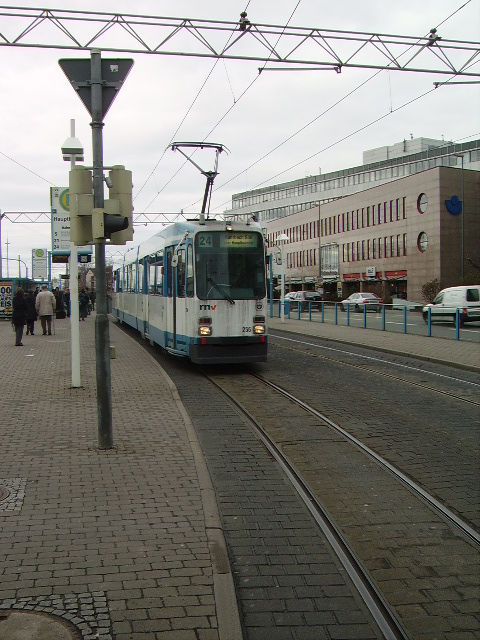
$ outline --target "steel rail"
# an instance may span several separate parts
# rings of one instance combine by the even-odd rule
[[[453,399],[480,407],[480,401],[465,398],[454,393],[442,390],[426,384],[409,380],[400,376],[379,371],[364,365],[357,364],[349,362],[341,361],[342,365],[355,368],[382,376],[391,379],[398,381],[449,397]],[[314,343],[305,343],[299,340],[295,340],[276,335],[276,338],[296,343],[303,344],[307,346],[316,346],[326,348],[321,345],[317,345]],[[319,354],[315,357],[323,358],[322,359],[339,363],[339,360],[324,354]],[[365,356],[352,352],[347,352],[343,351],[346,355],[350,355],[363,358],[370,360],[375,360],[375,358]],[[456,381],[473,386],[480,386],[476,383],[456,379]],[[382,363],[391,364],[387,360],[383,360]],[[412,369],[412,367],[402,366],[407,369]],[[421,372],[425,375],[425,369]],[[441,374],[434,374],[438,376]]]
[[[270,454],[276,461],[295,489],[327,540],[361,597],[365,603],[386,640],[406,640],[410,637],[399,620],[385,601],[366,569],[348,544],[333,520],[298,471],[268,434],[241,404],[208,375],[202,373],[209,381],[216,388],[229,400],[249,423]]]
[[[326,416],[281,387],[267,380],[255,373],[249,372],[251,376],[257,379],[267,386],[273,389],[319,419],[332,429],[341,435],[373,460],[380,466],[390,473],[408,489],[423,500],[428,506],[449,523],[453,525],[466,537],[468,541],[476,546],[480,546],[480,534],[472,527],[401,471],[351,434]]]

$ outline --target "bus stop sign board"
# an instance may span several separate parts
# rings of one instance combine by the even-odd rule
[[[103,119],[123,84],[134,63],[133,59],[102,59],[101,64],[102,86],[102,119]],[[68,79],[91,115],[92,115],[91,96],[91,59],[60,59],[59,64]]]

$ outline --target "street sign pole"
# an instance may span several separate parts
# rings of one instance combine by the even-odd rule
[[[100,449],[113,449],[111,381],[109,325],[107,310],[107,290],[105,248],[105,241],[96,241],[95,246],[96,302],[97,306],[95,324],[96,346],[96,371],[98,426],[98,445]],[[93,174],[94,207],[102,209],[104,205],[103,170],[103,146],[102,81],[101,54],[100,50],[91,50],[91,95]]]
[[[75,59],[65,59],[59,61],[60,66],[92,117],[93,189],[93,198],[94,208],[104,209],[103,145],[102,130],[104,125],[103,119],[133,65],[133,59],[115,59],[101,61],[101,50],[91,49],[91,60]],[[110,352],[109,324],[107,309],[107,289],[105,247],[105,241],[97,241],[95,245],[96,317],[95,321],[97,404],[98,426],[98,447],[103,450],[113,448]]]

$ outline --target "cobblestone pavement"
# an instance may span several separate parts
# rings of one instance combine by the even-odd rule
[[[213,491],[196,436],[173,384],[158,364],[137,344],[110,322],[111,345],[115,345],[116,359],[111,360],[114,448],[105,452],[98,449],[95,362],[95,319],[93,315],[80,325],[82,388],[71,388],[70,320],[56,320],[55,336],[23,336],[23,347],[14,347],[14,333],[8,320],[0,323],[0,394],[2,399],[0,479],[0,639],[3,621],[8,611],[44,612],[72,624],[82,639],[133,640],[164,638],[171,640],[235,640],[241,638],[235,595]]]

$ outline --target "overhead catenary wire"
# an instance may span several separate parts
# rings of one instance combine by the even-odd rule
[[[371,76],[334,103],[317,116],[285,139],[257,160],[228,180],[217,186],[213,191],[217,191],[230,183],[244,173],[261,162],[301,133],[344,101],[351,97],[355,92],[362,88],[368,83],[377,77],[384,70],[378,70]],[[302,160],[287,168],[283,171],[269,178],[265,181],[252,187],[251,189],[258,188],[300,165],[323,152],[330,149],[363,130],[385,118],[386,116],[399,110],[421,98],[431,93],[437,87],[426,92],[395,109],[391,105],[388,113],[359,128],[346,136],[327,146],[318,152]],[[434,28],[437,29],[444,24],[457,13],[469,4],[472,0],[468,0],[463,5],[454,11]],[[225,201],[212,209],[217,210],[229,203],[231,201]],[[198,204],[198,200],[183,208],[187,209]],[[408,47],[401,55],[405,55],[412,47]],[[442,85],[447,83],[457,76],[454,75]]]
[[[240,95],[236,101],[232,104],[209,132],[203,137],[203,141],[206,141],[209,136],[214,132],[223,121],[238,104],[241,100],[258,80],[261,74],[257,74]],[[184,162],[181,166],[156,195],[145,208],[146,212],[160,194],[172,181],[185,166],[186,162]],[[302,0],[298,0],[296,5],[289,18],[283,30],[283,31],[287,28]],[[281,34],[275,44],[276,48],[281,37]],[[265,68],[268,62],[267,60],[262,67]],[[212,73],[216,65],[217,61],[212,69]],[[193,204],[196,204],[198,201]],[[178,128],[176,132],[178,132]]]
[[[194,106],[216,67],[220,59],[219,57],[215,62],[212,67],[193,100],[175,131],[169,140],[174,140]],[[145,207],[145,211],[151,206],[156,199],[165,189],[185,166],[188,161],[184,161],[178,170],[171,177],[157,193],[150,203]],[[154,175],[160,163],[164,157],[169,146],[166,146],[160,158],[146,180],[136,194],[134,200],[138,197],[148,182]],[[243,12],[246,13],[251,1],[252,0],[248,0],[247,4]],[[233,36],[233,33],[231,33],[227,41],[227,46]]]

